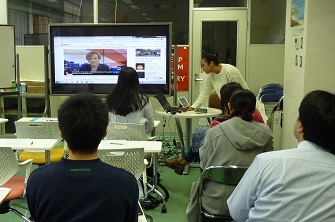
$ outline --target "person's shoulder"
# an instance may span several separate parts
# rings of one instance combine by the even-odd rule
[[[81,71],[90,71],[91,69],[91,68],[90,64],[84,63],[86,64],[81,65],[80,70]]]
[[[224,68],[229,69],[238,69],[236,67],[230,64],[223,63],[219,64]]]
[[[257,121],[254,120],[250,122],[255,125],[262,130],[268,132],[270,134],[272,134],[272,132],[269,126],[263,123],[261,123]]]
[[[273,160],[278,159],[284,159],[291,156],[293,154],[297,152],[297,149],[295,148],[291,148],[293,149],[279,150],[269,152],[265,152],[257,155],[257,158],[256,156],[255,160],[269,162],[273,162]]]
[[[86,64],[82,64],[81,67],[86,68],[90,68],[90,64],[84,63]]]
[[[109,71],[109,66],[105,64],[99,64],[98,70],[99,69],[102,71]]]
[[[39,167],[32,171],[29,177],[30,180],[34,180],[40,178],[45,178],[48,174],[49,176],[51,172],[54,165],[55,164],[56,164],[58,163],[53,163],[53,164],[49,164],[42,166]]]

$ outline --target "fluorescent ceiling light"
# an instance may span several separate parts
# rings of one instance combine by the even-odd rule
[[[147,16],[147,14],[146,13],[142,13],[142,16]]]
[[[52,3],[59,2],[58,0],[57,0],[47,0],[50,2],[54,2]]]
[[[126,4],[131,5],[135,4],[130,0],[123,0]]]
[[[146,18],[146,20],[152,20],[152,18]]]
[[[134,9],[140,9],[138,6],[133,4],[134,5],[130,5],[131,8]]]

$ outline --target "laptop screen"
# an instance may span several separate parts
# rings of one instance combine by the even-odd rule
[[[171,111],[172,106],[171,108],[171,106],[164,95],[165,94],[159,94],[155,96],[156,98],[159,102],[163,108],[163,109],[167,111]]]

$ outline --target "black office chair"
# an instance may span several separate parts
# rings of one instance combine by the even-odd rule
[[[200,208],[201,216],[199,222],[223,222],[234,221],[229,215],[218,215],[212,214],[204,210],[202,204],[202,200],[203,186],[206,182],[210,181],[214,181],[219,183],[232,186],[236,186],[239,182],[248,168],[248,166],[241,166],[227,165],[222,166],[211,166],[205,169],[202,173],[199,180],[198,193],[198,197]]]

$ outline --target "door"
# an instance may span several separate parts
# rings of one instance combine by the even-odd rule
[[[218,53],[220,63],[228,63],[237,67],[245,80],[246,74],[246,63],[247,29],[247,9],[244,8],[236,10],[236,8],[232,9],[224,9],[220,8],[204,9],[199,8],[197,9],[193,9],[193,18],[192,53],[190,61],[192,70],[191,71],[192,86],[191,101],[194,102],[198,96],[205,78],[206,78],[206,74],[200,72],[201,68],[200,64],[202,53]],[[201,106],[207,106],[206,102]]]

